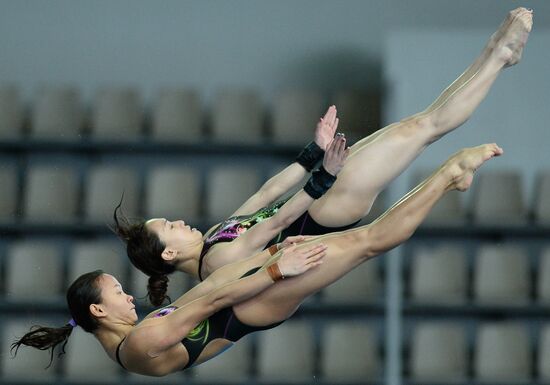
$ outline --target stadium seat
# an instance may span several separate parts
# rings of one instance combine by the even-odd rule
[[[240,340],[229,349],[222,354],[211,360],[197,366],[193,371],[197,381],[201,383],[224,382],[228,382],[241,383],[245,381],[249,378],[251,365],[253,361],[251,354],[251,340],[252,336],[249,335]]]
[[[181,167],[169,166],[158,166],[150,171],[146,182],[145,203],[145,216],[148,218],[158,218],[162,217],[172,220],[183,218],[185,221],[190,223],[199,218],[201,205],[200,196],[201,193],[199,175],[194,169]]]
[[[94,102],[92,118],[91,137],[97,140],[116,141],[130,141],[139,139],[142,135],[143,112],[140,99],[137,91],[132,88],[105,87],[98,91]]]
[[[273,104],[272,123],[272,131],[273,141],[277,143],[289,145],[298,145],[302,146],[313,140],[316,126],[323,114],[325,107],[325,97],[320,93],[315,91],[299,89],[290,89],[282,92],[277,96]]]
[[[550,304],[550,247],[546,247],[541,250],[537,272],[537,299],[539,303],[544,304]]]
[[[75,170],[70,167],[51,165],[37,165],[32,167],[27,171],[25,188],[24,193],[24,216],[26,221],[37,223],[66,223],[73,222],[76,218],[78,199],[78,182]]]
[[[535,186],[534,217],[536,223],[540,225],[550,225],[550,171],[548,170],[537,175]]]
[[[59,300],[62,298],[63,274],[61,254],[61,250],[58,245],[51,242],[41,241],[20,241],[11,243],[6,253],[5,267],[6,279],[6,298],[12,301],[22,300],[23,301],[44,301]]]
[[[340,130],[345,133],[348,144],[352,144],[373,133],[381,127],[380,113],[381,109],[380,102],[381,104],[380,96],[373,92],[357,90],[340,90],[335,93],[332,98],[337,109],[338,113]]]
[[[537,364],[538,368],[538,378],[541,383],[546,383],[550,382],[550,324],[546,323],[541,326],[540,334],[538,340],[538,362]]]
[[[116,383],[120,382],[122,370],[117,362],[110,359],[97,339],[91,334],[86,332],[81,328],[77,327],[73,331],[66,349],[64,374],[66,379],[72,383],[89,383],[98,381],[98,375],[100,373],[101,383]]]
[[[482,173],[476,177],[476,182],[473,186],[473,218],[476,224],[485,225],[522,225],[526,223],[527,217],[527,211],[524,203],[522,187],[522,178],[518,171],[495,171]]]
[[[254,90],[246,89],[230,89],[228,88],[220,91],[215,97],[211,113],[212,117],[211,131],[213,140],[221,142],[225,144],[258,143],[262,140],[263,136],[264,114],[263,108],[259,96]]]
[[[519,246],[511,245],[486,245],[480,248],[478,252],[474,274],[474,295],[476,302],[481,304],[508,305],[526,305],[529,301],[530,284],[529,267],[529,259],[525,250]]]
[[[109,238],[109,240],[82,241],[76,242],[72,245],[70,258],[68,262],[67,287],[82,274],[97,270],[102,270],[106,273],[113,275],[121,284],[126,292],[128,292],[126,272],[127,262],[126,254],[121,242]]]
[[[463,206],[461,200],[461,192],[457,191],[450,191],[443,196],[430,211],[422,225],[433,226],[458,226],[466,224],[466,211]],[[431,175],[433,170],[420,170],[415,172],[412,179],[411,189],[415,187],[425,180]]]
[[[206,201],[207,217],[212,220],[220,221],[226,218],[234,212],[260,188],[260,179],[256,169],[234,165],[235,166],[220,166],[211,170],[207,177],[207,194]]]
[[[138,204],[139,200],[139,182],[137,172],[133,168],[122,166],[96,165],[89,170],[85,183],[84,212],[84,217],[87,221],[97,223],[112,223],[114,210],[124,193],[122,210],[127,217],[137,217],[139,212]]]
[[[457,246],[451,245],[443,245],[429,248],[425,247],[416,249],[411,262],[410,291],[412,300],[419,303],[446,305],[453,305],[462,304],[466,302],[468,283],[467,285],[468,267],[467,258],[464,250]]]
[[[418,325],[414,330],[411,343],[410,366],[411,377],[415,380],[429,382],[442,382],[440,383],[462,381],[466,379],[468,373],[467,368],[468,359],[467,354],[468,350],[466,336],[463,327],[457,324],[430,322],[425,322]]]
[[[0,223],[9,223],[15,221],[17,210],[17,203],[19,194],[18,187],[18,177],[15,165],[4,163],[0,163]]]
[[[375,259],[366,262],[351,271],[343,277],[326,288],[322,292],[322,300],[325,303],[340,304],[364,304],[381,299],[381,295],[383,290],[383,283],[380,277],[379,265],[380,260]]]
[[[168,88],[163,88],[159,93],[153,111],[152,134],[154,140],[161,141],[183,143],[197,143],[203,140],[202,125],[202,112],[199,98],[196,92],[188,89]]]
[[[0,140],[12,140],[21,138],[24,117],[23,114],[23,107],[20,100],[18,90],[15,86],[9,85],[2,85],[0,88]]]
[[[283,324],[273,329],[264,331],[257,335],[258,339],[257,367],[259,379],[266,382],[281,382],[290,381],[292,382],[309,381],[314,374],[314,353],[315,349],[313,336],[313,332],[309,323],[304,321],[288,321]]]
[[[531,355],[528,335],[526,330],[523,325],[509,323],[511,324],[486,324],[481,326],[478,331],[474,360],[474,367],[475,379],[480,381],[505,382],[529,382],[531,375]]]
[[[80,137],[83,121],[83,117],[78,92],[75,88],[66,86],[58,86],[56,87],[43,87],[39,91],[33,107],[31,118],[31,136],[36,139],[46,139],[58,141],[65,141],[76,140]]]
[[[321,341],[322,345],[321,364],[322,377],[328,383],[334,384],[341,383],[355,383],[367,379],[375,379],[380,376],[382,367],[378,352],[378,339],[373,329],[368,325],[355,321],[331,321],[324,329]]]

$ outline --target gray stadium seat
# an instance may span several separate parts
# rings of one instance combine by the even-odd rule
[[[280,93],[275,100],[273,106],[272,133],[274,142],[284,144],[304,145],[313,140],[316,126],[324,112],[325,107],[325,97],[319,92],[309,90],[289,89]]]
[[[482,173],[476,177],[476,181],[473,186],[473,217],[476,224],[485,225],[513,225],[524,224],[527,219],[527,211],[524,202],[522,187],[522,178],[518,171],[495,171]]]
[[[207,183],[207,200],[206,205],[208,218],[219,221],[225,219],[234,212],[249,198],[258,191],[260,184],[260,179],[256,169],[234,165],[235,166],[219,166],[209,172]]]
[[[550,247],[546,247],[541,251],[537,273],[537,300],[542,304],[550,304]]]
[[[380,276],[379,266],[380,260],[375,259],[366,262],[354,269],[343,277],[326,288],[322,292],[322,299],[324,303],[345,304],[363,304],[375,301],[381,298],[383,288]]]
[[[378,338],[374,330],[368,325],[353,321],[338,322],[334,321],[324,327],[322,340],[321,369],[323,378],[326,382],[331,384],[344,383],[355,383],[367,379],[375,379],[380,376],[382,367],[378,353]]]
[[[17,199],[19,194],[18,187],[18,179],[17,170],[14,165],[5,163],[0,163],[0,223],[13,222],[17,212]]]
[[[541,327],[540,334],[538,340],[538,364],[537,362],[539,379],[542,383],[546,383],[550,382],[550,324],[546,323]]]
[[[136,170],[130,167],[120,166],[98,165],[90,169],[87,178],[85,186],[85,197],[83,206],[85,219],[90,222],[107,223],[112,223],[114,209],[124,193],[123,206],[123,213],[128,217],[137,217],[139,211],[138,207],[139,197],[139,182]]]
[[[140,138],[142,134],[143,113],[140,98],[137,91],[132,88],[128,88],[106,87],[98,91],[94,104],[92,120],[91,134],[94,139],[114,141],[132,141]]]
[[[150,171],[146,182],[145,203],[145,214],[147,218],[155,218],[164,217],[171,220],[179,219],[183,219],[187,222],[191,222],[198,219],[200,214],[200,184],[199,176],[195,170],[191,168],[168,166],[158,166]]]
[[[155,104],[153,112],[152,133],[154,140],[187,143],[196,143],[203,140],[202,125],[202,111],[199,98],[196,92],[188,89],[165,88],[160,91]]]
[[[474,295],[476,302],[483,304],[506,305],[524,305],[528,303],[529,299],[530,284],[529,271],[529,259],[525,250],[519,246],[513,245],[485,245],[479,249],[476,261],[476,265],[474,273]]]
[[[379,95],[373,92],[354,90],[340,90],[335,93],[332,98],[337,109],[339,118],[339,126],[346,135],[347,141],[350,144],[354,143],[361,139],[366,137],[380,128],[380,99]]]
[[[259,143],[262,139],[264,114],[263,107],[258,94],[254,90],[244,89],[226,89],[221,91],[217,94],[213,103],[212,114],[212,136],[214,140],[226,143]]]
[[[478,329],[478,333],[475,351],[474,364],[475,379],[480,381],[505,382],[527,382],[530,380],[531,358],[528,334],[524,326],[520,324],[513,324],[485,324]]]
[[[467,354],[468,350],[466,336],[463,327],[455,324],[430,322],[426,322],[418,325],[414,330],[411,343],[410,366],[411,377],[415,380],[429,382],[453,382],[467,379]]]
[[[81,132],[83,117],[78,92],[75,88],[66,86],[59,86],[57,87],[43,87],[39,91],[33,107],[31,118],[31,137],[38,139],[45,139],[65,141],[78,139]]]
[[[434,226],[449,226],[464,225],[466,221],[466,211],[463,207],[461,199],[461,192],[457,191],[452,191],[445,194],[436,204],[423,222],[423,225]],[[426,179],[432,174],[433,170],[421,170],[414,173],[412,180],[411,188],[415,187]]]
[[[78,327],[73,330],[66,348],[67,355],[64,357],[65,365],[64,370],[65,378],[73,383],[86,383],[95,382],[100,379],[101,383],[115,383],[120,382],[122,370],[118,363],[109,358],[99,342],[92,334],[86,332],[81,328]]]
[[[550,225],[550,171],[546,171],[540,173],[537,177],[535,197],[534,208],[534,215],[536,223],[542,225]]]
[[[283,324],[273,329],[261,332],[257,335],[258,339],[258,357],[257,366],[259,379],[266,382],[306,382],[310,380],[314,373],[314,345],[313,332],[309,323],[302,321],[288,321]]]
[[[22,241],[12,243],[9,247],[6,253],[5,267],[6,277],[6,298],[14,301],[18,300],[33,301],[43,301],[58,300],[62,298],[62,268],[61,251],[57,244],[43,241]]]
[[[23,108],[19,97],[19,93],[16,87],[11,85],[2,85],[0,88],[0,139],[4,140],[9,139],[19,139],[22,133],[23,119]]]
[[[311,173],[305,173],[304,177],[292,188],[279,199],[282,199],[290,197],[303,188],[304,186],[311,176]],[[276,165],[270,169],[268,173],[267,178],[263,183],[265,183],[269,178],[273,177],[282,171],[289,166],[290,166],[291,162],[281,162]]]
[[[24,219],[30,222],[49,223],[67,223],[75,220],[78,201],[78,182],[75,170],[70,167],[50,165],[38,165],[28,169],[24,197]]]
[[[252,336],[246,336],[235,344],[227,351],[211,360],[201,364],[194,369],[194,373],[197,381],[202,383],[223,382],[228,382],[241,383],[247,380],[249,376],[251,365],[253,361],[251,355],[251,340]]]
[[[121,284],[126,292],[128,291],[126,276],[127,258],[122,243],[113,239],[107,240],[83,241],[76,242],[72,245],[70,258],[68,262],[67,287],[82,274],[100,269],[109,274],[113,275]]]
[[[468,284],[467,286],[468,265],[466,256],[464,250],[457,246],[446,245],[429,248],[426,247],[415,250],[411,265],[410,291],[412,300],[421,303],[425,303],[445,305],[450,305],[463,304],[466,300]]]

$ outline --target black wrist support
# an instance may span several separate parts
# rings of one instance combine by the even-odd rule
[[[301,165],[309,172],[314,169],[316,165],[319,161],[323,159],[324,155],[324,150],[319,147],[313,140],[307,145],[301,151],[296,158],[295,161]]]
[[[304,191],[314,199],[320,198],[333,184],[337,178],[326,171],[322,165],[320,169],[312,173],[312,175],[304,187]]]

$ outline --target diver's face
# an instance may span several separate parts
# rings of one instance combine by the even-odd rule
[[[202,242],[202,236],[201,232],[185,224],[184,220],[170,221],[164,218],[157,218],[147,221],[145,225],[146,229],[156,235],[166,248],[174,249],[181,253],[191,247],[195,247]]]
[[[102,303],[97,306],[101,306],[105,313],[104,314],[108,317],[115,320],[123,321],[130,324],[136,324],[138,317],[135,308],[133,296],[125,293],[121,285],[114,276],[107,274],[103,274],[99,279],[98,283],[101,291],[101,295]]]

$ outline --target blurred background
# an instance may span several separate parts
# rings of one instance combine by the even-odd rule
[[[255,1],[251,0],[151,1],[1,0],[0,21],[0,384],[165,384],[494,384],[537,384],[550,383],[550,241],[549,89],[550,3],[546,1],[344,0]],[[70,318],[64,300],[65,289],[81,273],[100,268],[117,276],[128,292],[142,298],[147,280],[128,264],[124,249],[107,227],[123,190],[125,212],[132,217],[175,216],[202,230],[228,216],[269,177],[288,164],[312,137],[316,122],[330,104],[337,104],[342,129],[352,143],[388,124],[424,109],[470,65],[511,8],[522,5],[534,8],[534,27],[520,65],[504,70],[486,99],[466,124],[427,149],[381,196],[365,224],[382,212],[454,152],[463,147],[497,141],[506,154],[483,167],[469,193],[448,195],[408,243],[361,267],[305,304],[295,317],[278,328],[246,338],[225,354],[195,369],[158,379],[126,374],[106,357],[96,339],[76,328],[62,358],[45,371],[50,355],[26,347],[12,360],[9,344],[36,322],[60,327]],[[173,274],[169,291],[174,297],[195,283]]]

